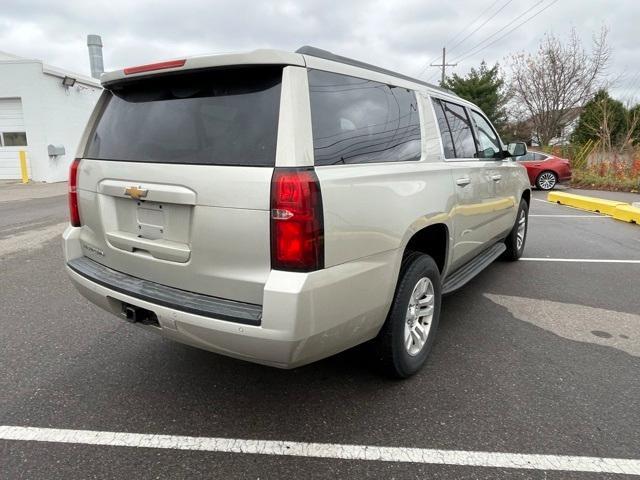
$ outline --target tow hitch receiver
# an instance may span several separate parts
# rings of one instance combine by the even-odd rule
[[[159,323],[157,317],[157,315],[153,312],[140,307],[137,307],[129,304],[123,303],[122,306],[122,315],[125,319],[127,321],[131,323],[140,323],[144,325],[151,325],[159,327]]]

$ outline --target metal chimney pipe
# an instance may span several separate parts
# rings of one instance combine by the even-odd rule
[[[99,79],[104,70],[102,51],[102,41],[100,35],[90,34],[87,37],[87,44],[89,52],[89,56],[91,72],[91,76],[94,78]]]

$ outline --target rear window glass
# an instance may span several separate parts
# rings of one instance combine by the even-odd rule
[[[220,69],[160,76],[139,80],[132,80],[113,87],[107,98],[98,121],[91,135],[85,156],[91,159],[192,164],[265,166],[274,166],[278,124],[282,67],[253,67],[249,68]]]
[[[441,135],[445,158],[450,159],[456,157],[451,132],[441,103],[438,99],[434,99],[434,108],[436,115]]]
[[[421,159],[421,150],[420,122],[415,93],[408,89],[359,78],[315,70],[310,70],[308,76],[309,80],[315,164],[322,165],[408,161]]]
[[[475,144],[470,122],[464,108],[461,106],[450,102],[442,101],[443,107],[453,140],[456,156],[456,158],[475,158],[477,155]]]

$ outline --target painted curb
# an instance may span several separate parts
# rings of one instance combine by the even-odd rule
[[[577,208],[583,210],[601,213],[622,221],[635,223],[640,225],[640,209],[627,203],[619,201],[609,200],[586,196],[560,192],[549,192],[547,199],[549,202],[556,203]]]
[[[559,192],[550,192],[547,198],[549,202],[558,203],[564,205],[570,206],[584,210],[602,213],[607,215],[612,216],[617,206],[622,205],[628,205],[627,203],[619,201],[608,200],[585,196]]]
[[[640,225],[640,208],[628,205],[617,206],[613,216],[615,219],[627,222],[633,222]]]

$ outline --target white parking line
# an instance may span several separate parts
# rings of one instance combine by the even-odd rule
[[[147,448],[285,456],[410,463],[484,467],[624,474],[640,474],[640,459],[630,459],[556,455],[547,455],[469,451],[335,444],[233,439],[223,438],[144,434],[11,426],[0,426],[0,439],[11,440]]]
[[[561,262],[584,263],[607,263],[630,264],[640,264],[640,260],[634,260],[612,259],[589,259],[567,258],[520,258],[520,260],[525,261],[552,262]]]

